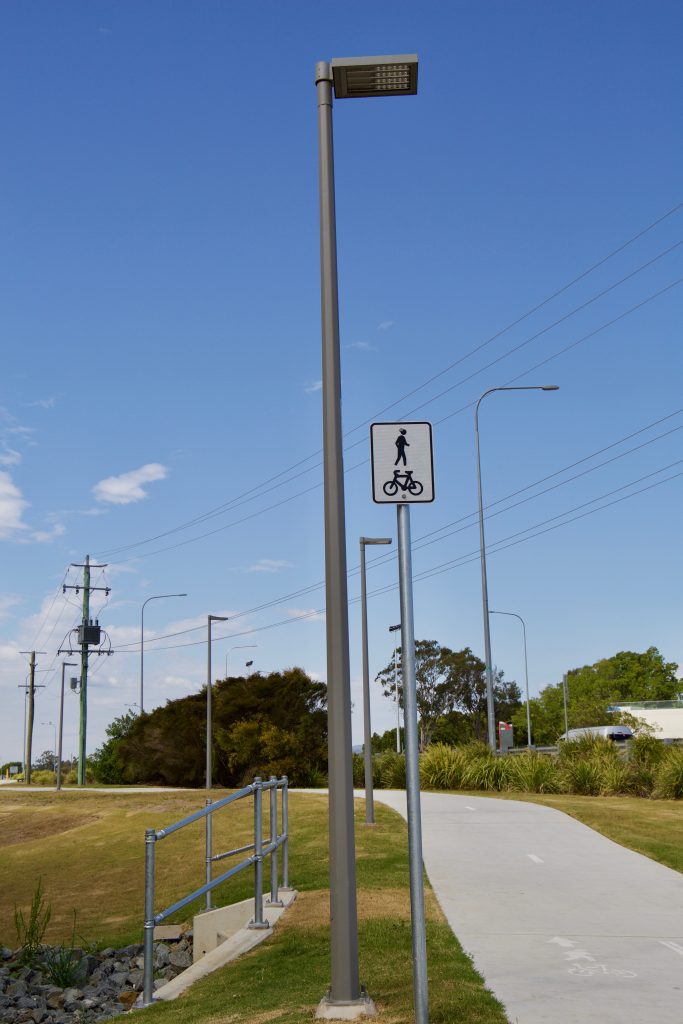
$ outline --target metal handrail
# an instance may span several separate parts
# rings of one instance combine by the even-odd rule
[[[144,935],[143,1007],[153,1003],[154,930],[156,925],[248,867],[254,865],[254,918],[249,923],[250,928],[269,928],[271,924],[263,917],[263,859],[270,855],[270,898],[267,905],[280,907],[284,905],[279,896],[279,889],[289,890],[288,831],[288,781],[286,775],[279,779],[273,776],[266,783],[257,777],[253,783],[214,803],[208,802],[206,807],[162,829],[147,829],[145,835],[145,910]],[[254,842],[216,855],[206,856],[206,883],[163,910],[154,913],[155,850],[156,842],[205,817],[209,834],[213,814],[224,807],[250,795],[254,796]],[[255,852],[218,876],[212,878],[212,863],[251,850]],[[264,845],[262,802],[263,790],[270,790],[270,834],[268,842]],[[283,873],[282,887],[278,886],[278,849],[283,848]],[[281,815],[282,831],[278,833],[277,794],[279,789],[282,793]]]

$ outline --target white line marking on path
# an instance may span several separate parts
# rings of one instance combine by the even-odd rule
[[[476,809],[477,808],[467,805],[466,804],[466,809],[470,811],[475,811]]]
[[[535,863],[540,864],[544,863],[542,859],[537,856],[533,854],[527,854],[528,857]]]
[[[683,956],[683,947],[672,941],[668,941],[660,940],[661,944],[682,956]]]

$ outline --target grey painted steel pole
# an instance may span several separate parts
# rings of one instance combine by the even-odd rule
[[[143,602],[141,610],[141,629],[140,652],[140,698],[139,705],[141,714],[144,713],[144,611],[146,604],[153,600],[176,597],[186,597],[186,593],[154,595],[148,598]]]
[[[490,633],[485,540],[481,473],[480,450],[478,419],[479,405],[484,396],[483,394],[475,407],[475,427],[478,500],[481,576],[483,614],[485,658],[487,712],[487,728],[488,742],[491,749],[495,751],[496,747],[495,730],[495,714]]]
[[[528,669],[527,646],[526,629],[524,619],[519,614],[514,613],[490,610],[490,614],[506,615],[517,618],[522,623],[525,669],[526,706],[527,718],[527,748],[532,746],[530,708]]]
[[[410,891],[412,931],[415,1024],[428,1024],[429,1017],[423,870],[416,688],[414,626],[412,592],[412,567],[409,505],[400,503],[397,508],[399,577],[401,616],[402,664],[404,711],[407,806],[408,820]]]
[[[270,855],[270,898],[267,903],[272,906],[284,906],[282,900],[280,900],[278,890],[278,853],[277,840],[278,836],[277,825],[277,777],[271,776],[269,780],[273,784],[270,790],[270,844],[272,848]]]
[[[290,891],[289,878],[289,825],[288,802],[288,779],[286,775],[281,778],[283,783],[282,790],[282,829],[284,837],[283,848],[283,883],[281,887],[283,891]]]
[[[264,920],[263,915],[263,858],[262,837],[263,833],[262,822],[262,781],[260,777],[255,777],[253,783],[254,791],[254,917],[247,927],[254,929],[262,929],[270,927],[269,922]]]
[[[154,950],[153,946],[154,934],[154,881],[156,833],[154,829],[147,829],[145,835],[145,910],[144,933],[143,998],[143,1005],[150,1005],[153,1001],[153,960]]]
[[[211,625],[213,621],[228,621],[226,616],[207,615],[207,710],[206,733],[206,774],[205,787],[207,791],[207,806],[211,804],[210,792],[212,787],[212,664],[211,660],[212,652],[212,632]],[[210,884],[212,873],[212,814],[207,814],[205,820],[205,842],[206,882]],[[210,890],[205,894],[205,908],[209,911],[212,907],[212,894]]]
[[[484,525],[478,416],[480,405],[483,399],[493,392],[502,391],[536,390],[551,391],[560,390],[557,385],[508,385],[490,388],[481,395],[476,404],[475,411],[475,428],[479,524],[484,634],[487,700],[488,740],[490,748],[495,751],[496,747],[496,736],[492,657],[491,653],[490,630]]]
[[[343,460],[341,414],[341,389],[332,119],[332,74],[328,61],[316,64],[319,148],[320,235],[322,340],[324,500],[327,656],[329,811],[331,943],[331,983],[329,1002],[354,1001],[360,997],[353,799],[351,712]]]
[[[371,825],[375,824],[374,806],[372,753],[371,713],[370,702],[367,612],[366,577],[365,546],[365,538],[360,538],[361,592],[361,622],[362,644],[363,690],[364,729],[365,808],[366,812],[366,824]]]

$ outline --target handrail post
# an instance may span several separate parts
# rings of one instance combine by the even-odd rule
[[[288,780],[287,776],[282,776],[282,816],[283,850],[283,863],[282,868],[283,880],[281,888],[282,891],[292,891],[289,882],[289,826],[288,803]]]
[[[262,842],[263,832],[262,809],[262,781],[260,777],[256,777],[253,784],[254,788],[254,893],[254,917],[249,923],[248,928],[261,929],[270,927],[269,922],[263,919],[263,865]]]
[[[154,885],[156,830],[147,828],[145,835],[145,909],[144,936],[143,1006],[149,1006],[153,1001],[153,969],[154,947]]]
[[[283,902],[279,899],[278,886],[278,850],[277,841],[278,837],[277,824],[277,777],[271,776],[269,780],[272,785],[270,791],[270,837],[271,851],[270,855],[271,859],[270,866],[270,899],[267,901],[270,906],[275,906],[279,907],[284,906]]]
[[[206,815],[205,822],[205,849],[206,871],[206,885],[210,884],[212,880],[212,811]],[[205,910],[208,911],[212,909],[212,891],[208,890],[205,896]],[[206,799],[205,806],[211,808],[212,802],[210,797]]]

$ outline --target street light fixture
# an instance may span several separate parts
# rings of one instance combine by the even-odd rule
[[[375,1009],[359,983],[353,797],[351,714],[343,453],[341,415],[341,386],[332,113],[333,91],[340,98],[415,94],[417,87],[417,55],[343,58],[317,64],[315,71],[318,107],[323,406],[323,438],[328,713],[329,831],[331,936],[331,986],[319,1010],[329,1016],[339,1013],[347,1019]]]
[[[491,749],[495,751],[496,745],[495,713],[493,687],[493,681],[487,579],[481,471],[478,417],[480,405],[484,398],[493,392],[529,390],[555,391],[560,389],[558,385],[531,385],[527,386],[502,386],[491,388],[484,392],[477,401],[475,409],[475,428],[479,522],[481,571],[484,632],[487,705],[488,743]]]
[[[532,745],[531,732],[530,704],[529,691],[528,668],[527,651],[526,628],[524,620],[521,616],[516,613],[490,610],[490,614],[506,615],[517,618],[522,623],[523,633],[524,656],[525,666],[526,702],[527,718],[527,746],[529,749]]]
[[[139,705],[141,713],[144,713],[144,611],[146,604],[151,601],[165,598],[180,597],[188,596],[187,593],[172,594],[156,595],[150,597],[143,602],[141,612],[141,630],[140,653],[140,700]]]
[[[256,648],[259,646],[256,644],[249,644],[247,645],[237,645],[232,647],[226,652],[225,659],[225,677],[227,680],[228,674],[228,657],[230,653],[234,650],[241,649]],[[251,664],[254,662],[249,662],[246,664]]]
[[[367,625],[366,563],[365,554],[365,545],[389,545],[393,542],[391,538],[374,538],[360,537],[361,614],[363,685],[364,737],[365,804],[366,808],[366,825],[375,825],[372,762],[372,743],[369,677],[368,634]]]
[[[397,720],[396,733],[396,749],[397,753],[401,754],[400,721],[400,708],[398,684],[397,648],[394,642],[394,680],[396,699]],[[401,630],[401,623],[389,627],[389,632],[393,633]]]

